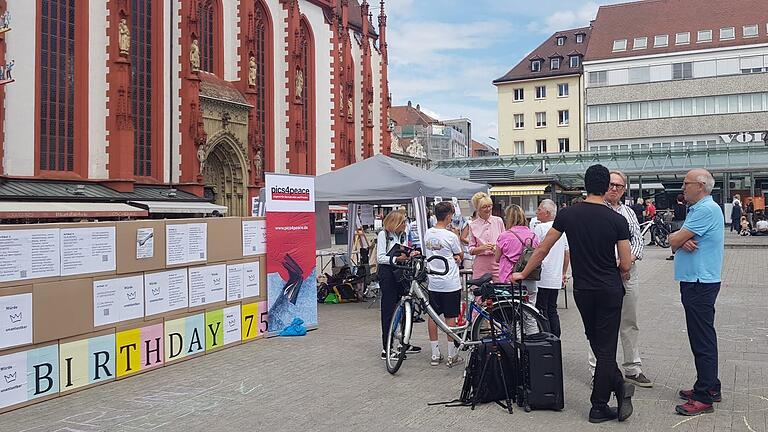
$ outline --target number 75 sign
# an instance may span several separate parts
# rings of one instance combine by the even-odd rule
[[[242,340],[245,341],[257,338],[268,332],[268,319],[267,302],[263,301],[258,303],[244,304],[242,306]]]

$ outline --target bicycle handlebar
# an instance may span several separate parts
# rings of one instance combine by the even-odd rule
[[[435,271],[429,268],[429,266],[424,266],[425,268],[415,270],[420,270],[427,274],[437,275],[440,276],[447,275],[449,271],[449,265],[448,261],[445,257],[438,255],[434,255],[426,258],[424,255],[417,255],[413,256],[409,256],[404,264],[400,264],[395,261],[396,256],[390,256],[389,262],[393,267],[406,270],[414,269],[418,264],[415,263],[429,263],[435,260],[439,260],[443,262],[444,266],[444,270]]]
[[[444,271],[435,271],[427,267],[427,273],[430,274],[441,276],[447,275],[449,271],[449,265],[448,261],[445,257],[438,255],[433,255],[426,259],[426,262],[429,263],[436,259],[442,261],[444,265]]]

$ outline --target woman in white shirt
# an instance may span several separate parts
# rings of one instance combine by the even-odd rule
[[[381,360],[386,359],[386,351],[387,335],[392,317],[396,307],[405,289],[401,276],[395,272],[395,268],[390,264],[390,257],[386,254],[396,245],[406,245],[406,233],[407,221],[404,211],[393,211],[387,215],[383,221],[383,229],[377,234],[377,271],[379,284],[381,292],[381,313],[382,343]],[[406,352],[413,353],[421,352],[421,348],[416,346],[410,346]],[[406,261],[406,257],[397,257],[396,261],[401,262]]]

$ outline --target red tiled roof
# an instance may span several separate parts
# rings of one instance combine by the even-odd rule
[[[645,0],[631,3],[601,6],[593,23],[591,38],[585,58],[588,61],[666,53],[681,52],[722,47],[768,43],[766,28],[768,21],[768,0]],[[735,39],[720,41],[719,36],[720,28],[735,27]],[[704,43],[696,43],[698,30],[712,30],[712,42]],[[758,37],[743,38],[743,26],[758,24]],[[669,35],[668,47],[653,48],[655,35]],[[632,45],[635,37],[648,37],[647,49],[633,50]],[[675,34],[690,32],[690,43],[686,45],[675,45]],[[627,39],[627,50],[613,53],[613,41]]]
[[[201,82],[200,89],[200,95],[203,97],[207,97],[231,102],[244,105],[248,105],[248,102],[244,96],[236,87],[233,83],[220,78],[217,75],[202,71],[199,71],[199,77]]]
[[[362,33],[363,20],[361,12],[362,10],[359,0],[349,0],[348,17],[349,27]],[[374,21],[369,19],[369,37],[378,38],[377,30],[378,26],[374,26]],[[369,3],[369,12],[374,13],[374,15],[378,15],[379,8]],[[337,2],[336,12],[340,18],[342,11],[341,2]]]
[[[406,105],[404,106],[391,106],[389,109],[389,116],[396,124],[401,126],[406,125],[425,125],[423,126],[440,122],[412,106],[410,105]]]
[[[479,156],[479,152],[486,153],[495,155],[499,154],[497,150],[483,143],[479,142],[473,139],[471,143],[471,148],[472,156]]]
[[[545,40],[542,44],[529,54],[512,69],[503,76],[493,81],[494,84],[521,80],[577,74],[582,73],[581,61],[578,68],[571,68],[569,56],[562,58],[560,68],[555,70],[551,69],[550,57],[562,57],[562,53],[580,54],[586,51],[587,47],[590,42],[590,27],[585,27],[570,30],[558,31]],[[541,69],[538,73],[531,71],[531,60],[538,59],[542,60]],[[585,34],[584,43],[576,43],[576,34]],[[556,42],[557,37],[567,37],[563,46],[558,46]]]

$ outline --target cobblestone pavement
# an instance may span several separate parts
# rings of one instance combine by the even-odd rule
[[[512,416],[490,403],[477,409],[432,407],[426,403],[456,398],[462,382],[462,370],[429,366],[427,353],[410,356],[396,377],[388,375],[379,357],[379,311],[364,304],[320,306],[320,329],[303,338],[276,338],[254,342],[1,415],[0,431],[246,431],[308,431],[479,430],[563,431],[606,429],[633,431],[765,431],[768,407],[768,304],[764,280],[768,263],[768,255],[763,250],[727,249],[724,282],[716,309],[723,399],[713,414],[688,419],[673,413],[677,389],[690,387],[696,376],[687,339],[678,289],[672,280],[672,262],[663,260],[669,252],[650,247],[641,268],[640,343],[645,373],[656,383],[652,389],[638,389],[634,401],[635,413],[625,424],[611,422],[595,426],[587,423],[589,389],[584,332],[572,299],[567,310],[562,308],[566,409],[561,412],[525,412],[517,408]],[[427,348],[426,326],[420,323],[415,329],[417,342]]]

